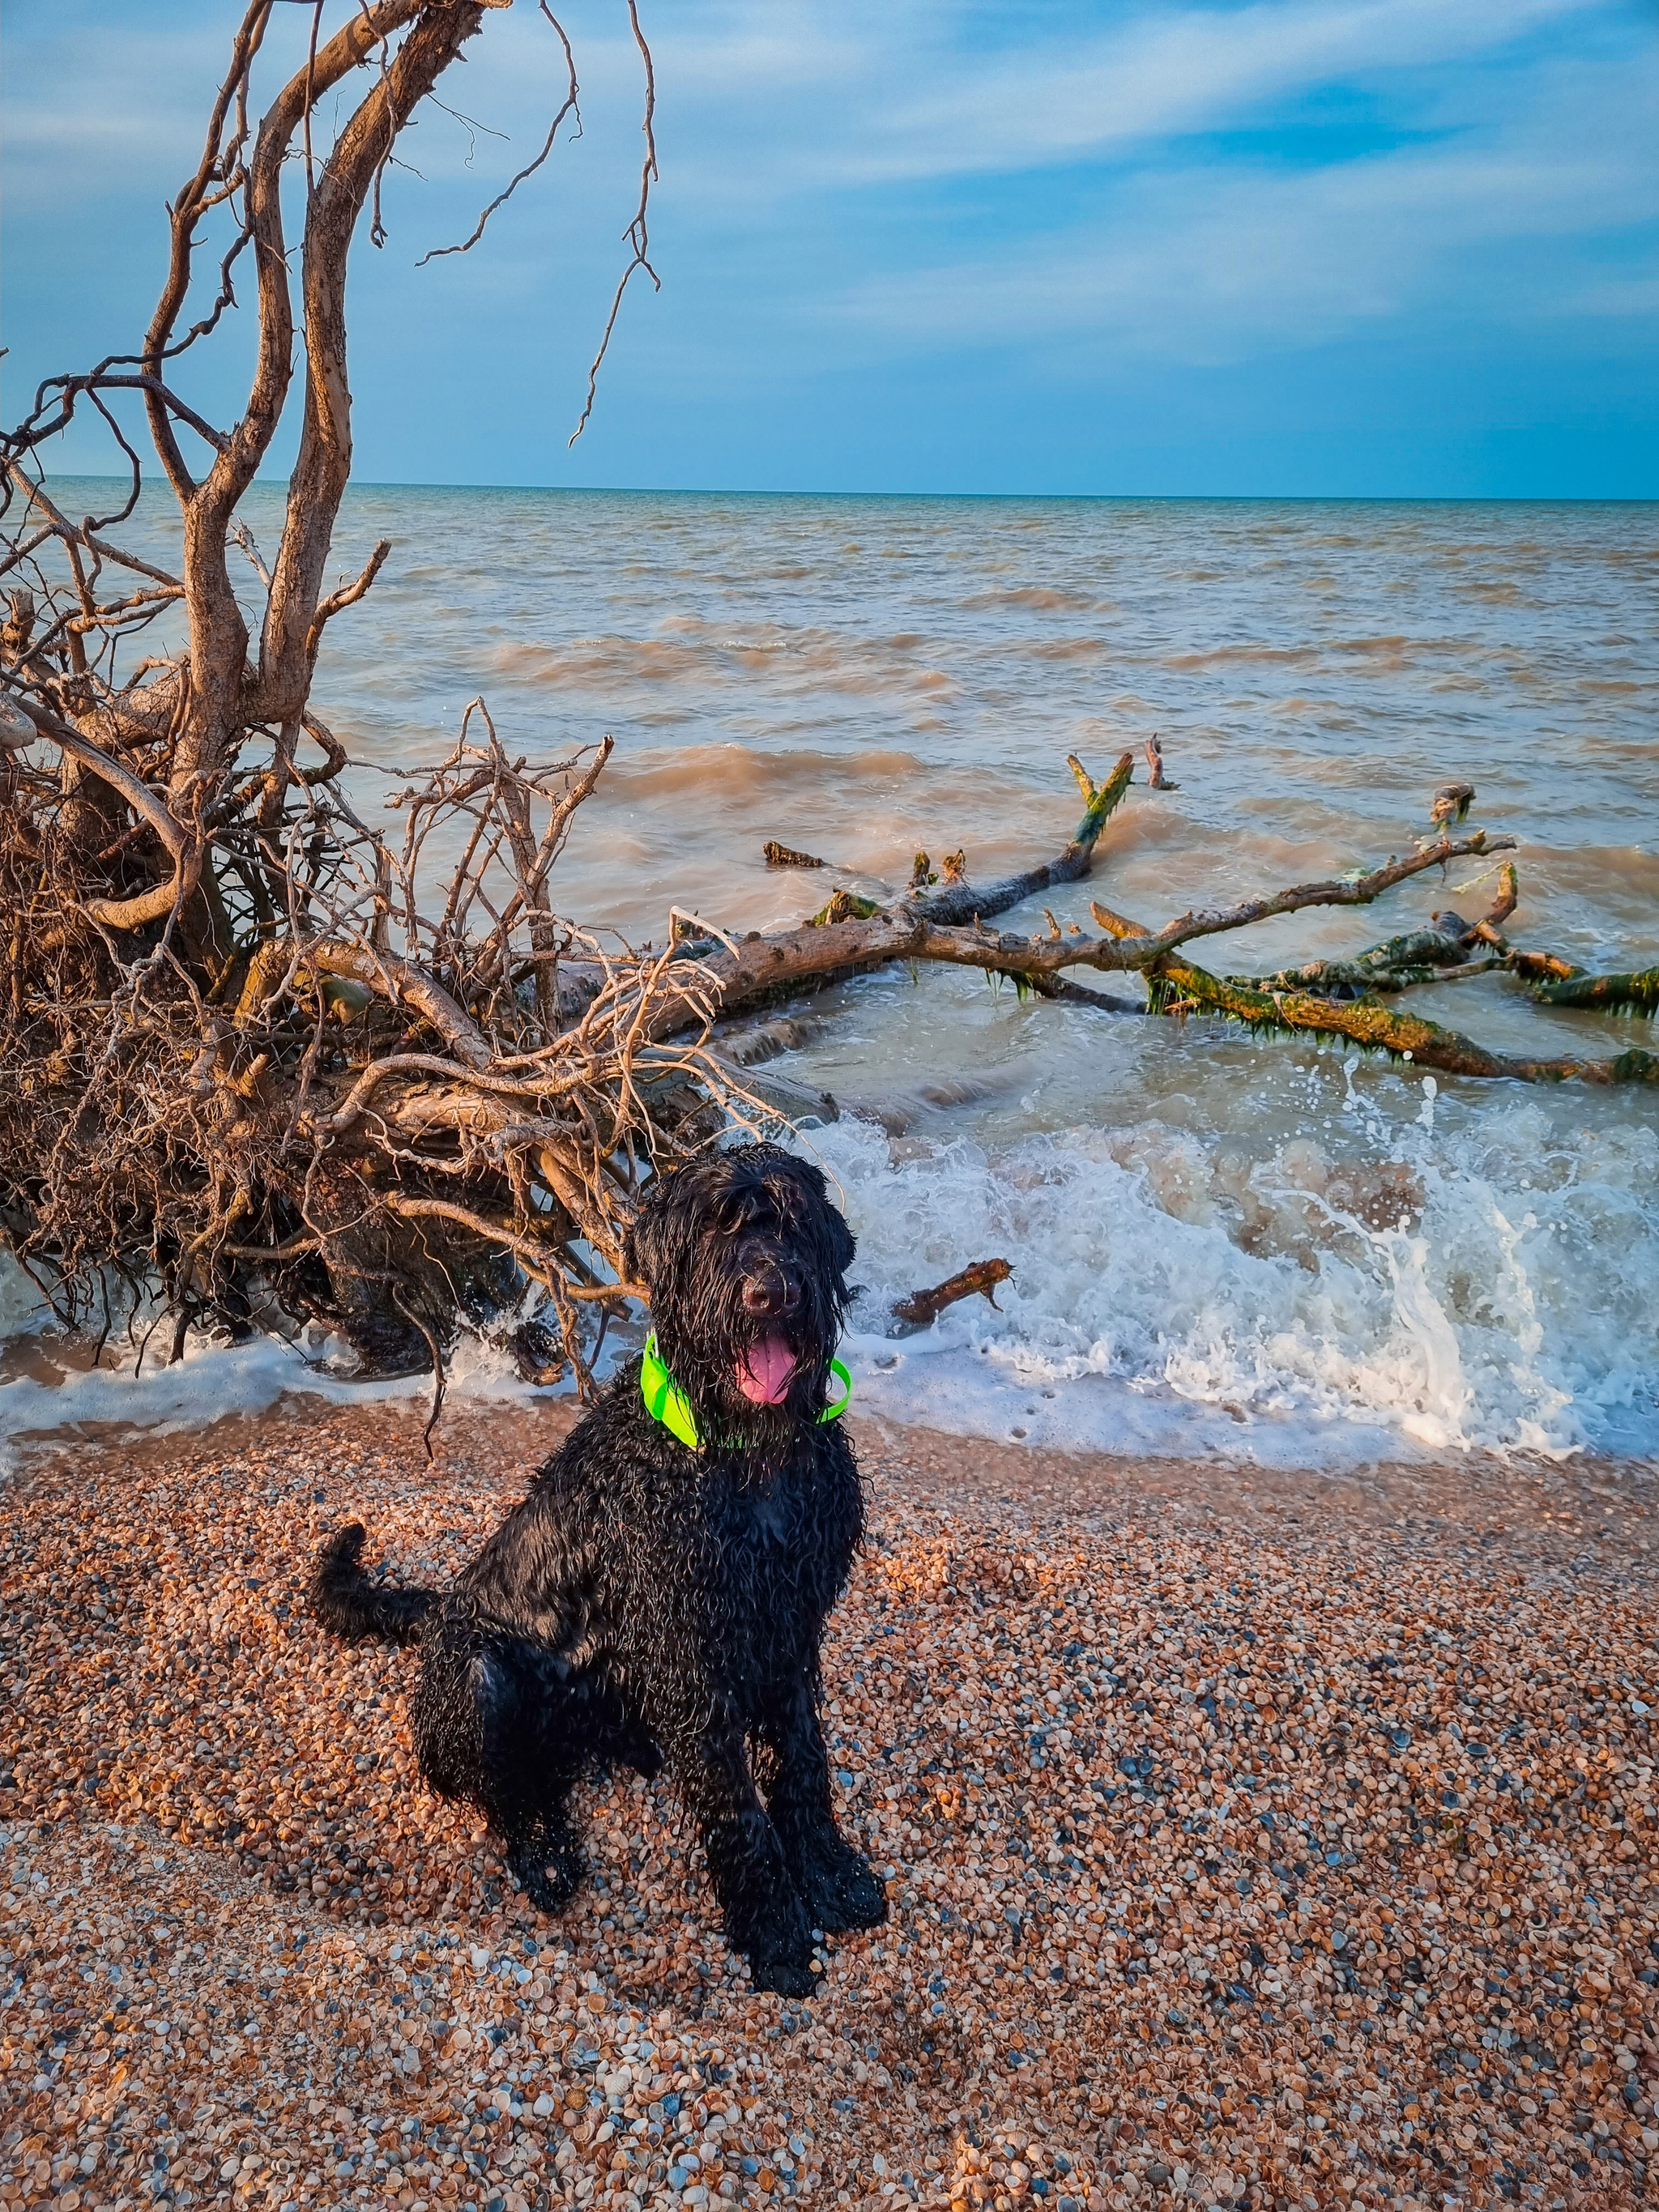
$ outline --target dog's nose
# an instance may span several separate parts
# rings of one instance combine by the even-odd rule
[[[775,1318],[793,1311],[800,1301],[798,1289],[775,1267],[764,1267],[748,1275],[744,1283],[742,1295],[744,1311],[757,1317]]]

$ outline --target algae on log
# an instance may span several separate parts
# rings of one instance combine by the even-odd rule
[[[1467,1036],[1420,1017],[1395,1013],[1374,1000],[1343,1002],[1291,991],[1264,991],[1219,978],[1174,955],[1165,953],[1147,973],[1156,1012],[1179,1013],[1199,1008],[1227,1015],[1260,1033],[1304,1032],[1324,1038],[1346,1040],[1437,1072],[1486,1079],[1507,1077],[1530,1082],[1576,1079],[1598,1084],[1629,1082],[1659,1083],[1659,1055],[1634,1050],[1607,1061],[1560,1058],[1520,1059],[1492,1053]]]
[[[1230,983],[1261,991],[1309,990],[1343,1000],[1380,991],[1395,993],[1443,979],[1448,973],[1474,974],[1504,964],[1498,954],[1479,963],[1470,963],[1463,939],[1431,927],[1402,933],[1347,959],[1319,959],[1267,975],[1233,975],[1225,978]]]
[[[1650,1013],[1659,1009],[1659,967],[1635,973],[1595,975],[1580,974],[1534,986],[1532,995],[1540,1003],[1583,1009]]]

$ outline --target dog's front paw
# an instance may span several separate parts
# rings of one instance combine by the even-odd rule
[[[562,1913],[580,1885],[586,1871],[585,1863],[573,1838],[567,1837],[543,1837],[514,1846],[507,1853],[507,1865],[532,1905],[544,1914],[553,1917]]]
[[[885,1921],[888,1911],[884,1888],[866,1859],[836,1832],[814,1837],[802,1855],[795,1875],[813,1923],[830,1934],[874,1928]]]
[[[804,1952],[795,1948],[768,1953],[757,1948],[749,1954],[753,1985],[757,1992],[769,1990],[787,1997],[806,1997],[815,1993],[818,1978],[811,1964],[811,1947]]]
[[[831,1878],[815,1887],[813,1899],[817,1923],[829,1934],[873,1928],[883,1923],[889,1916],[884,1887],[866,1860],[855,1853],[849,1853],[847,1864],[837,1869]]]
[[[756,1990],[769,1990],[783,1996],[803,1996],[811,1994],[817,1984],[811,1920],[780,1857],[772,1870],[771,1888],[736,1901],[737,1910],[728,1906],[726,1933],[732,1948],[748,1960]]]

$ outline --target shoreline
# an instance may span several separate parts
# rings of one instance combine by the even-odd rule
[[[325,1644],[296,1602],[314,1534],[356,1511],[398,1576],[445,1571],[469,1553],[572,1417],[561,1404],[446,1413],[428,1467],[410,1411],[378,1407],[230,1418],[201,1434],[67,1449],[26,1464],[5,1494],[0,1633],[9,1720],[0,1803],[5,1947],[24,1978],[0,2004],[0,2197],[91,2209],[148,2201],[158,2171],[178,2204],[687,2204],[1045,2205],[1066,2212],[1157,2205],[1637,2204],[1657,2155],[1659,1905],[1652,1803],[1659,1479],[1642,1465],[1397,1467],[1339,1475],[1053,1452],[855,1421],[872,1492],[872,1537],[826,1648],[827,1721],[845,1823],[890,1876],[888,1927],[830,1943],[822,1990],[805,2004],[755,1996],[727,1953],[669,1791],[622,1777],[584,1790],[593,1881],[556,1923],[530,1912],[462,1811],[418,1790],[401,1720],[412,1656]]]
[[[856,1433],[915,1441],[924,1457],[941,1447],[1027,1466],[1048,1462],[1117,1469],[1237,1470],[1251,1480],[1437,1482],[1441,1478],[1487,1484],[1517,1475],[1528,1486],[1571,1471],[1659,1490],[1659,1453],[1578,1444],[1558,1451],[1489,1443],[1432,1444],[1376,1427],[1381,1449],[1355,1449],[1348,1423],[1281,1428],[1269,1419],[1229,1422],[1250,1437],[1249,1447],[1233,1451],[1206,1437],[1165,1443],[1132,1429],[1115,1444],[1085,1431],[1047,1437],[940,1425],[929,1419],[925,1400],[914,1413],[890,1410],[866,1377],[848,1418]],[[218,1346],[208,1355],[147,1375],[140,1390],[177,1381],[182,1395],[173,1412],[109,1415],[71,1413],[55,1424],[13,1425],[21,1474],[49,1462],[57,1454],[106,1450],[141,1456],[185,1453],[210,1437],[271,1425],[340,1419],[422,1427],[430,1406],[431,1375],[384,1379],[307,1378],[270,1387],[263,1373],[250,1394],[228,1367],[216,1376],[213,1364],[234,1355]],[[548,1437],[550,1450],[576,1416],[580,1402],[569,1387],[542,1391],[463,1368],[448,1371],[440,1436],[460,1423]],[[46,1367],[38,1374],[21,1366],[0,1385],[0,1411],[10,1387],[42,1393],[35,1402],[49,1406],[58,1386],[71,1394],[94,1370]],[[97,1376],[118,1395],[132,1378],[122,1369],[105,1368]],[[1265,1434],[1285,1435],[1286,1447],[1263,1453],[1254,1448],[1257,1427]],[[254,1339],[256,1351],[270,1349],[270,1340]]]
[[[981,1497],[1097,1522],[1106,1503],[1169,1501],[1176,1510],[1258,1526],[1297,1526],[1304,1516],[1336,1514],[1370,1527],[1413,1528],[1419,1540],[1495,1541],[1540,1565],[1626,1583],[1659,1577],[1659,1459],[1580,1451],[1562,1458],[1482,1448],[1363,1462],[1342,1455],[1333,1467],[1290,1460],[1012,1441],[854,1410],[848,1419],[860,1455],[905,1469],[905,1480],[941,1508]],[[351,1385],[326,1395],[302,1389],[216,1413],[194,1427],[180,1417],[147,1424],[89,1420],[21,1431],[11,1465],[0,1462],[0,1496],[26,1486],[64,1461],[116,1460],[143,1468],[258,1447],[266,1430],[286,1435],[343,1425],[424,1467],[421,1437],[429,1405],[429,1382],[413,1389],[351,1397]],[[527,1474],[561,1443],[580,1411],[574,1395],[478,1399],[451,1386],[433,1441],[436,1463],[502,1450]]]

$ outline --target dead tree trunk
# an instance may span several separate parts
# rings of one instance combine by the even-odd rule
[[[12,1241],[72,1314],[110,1264],[159,1271],[182,1310],[250,1313],[272,1283],[291,1311],[331,1310],[361,1339],[426,1336],[514,1247],[501,1215],[612,1253],[634,1173],[612,1158],[654,1139],[635,1085],[639,973],[610,973],[557,1087],[570,1127],[543,1136],[538,1172],[483,1158],[455,1116],[429,1158],[391,1157],[364,1140],[370,1103],[335,1127],[346,1028],[394,1062],[413,1032],[471,1075],[545,1047],[559,1030],[559,963],[574,935],[552,913],[547,874],[610,747],[533,770],[466,743],[410,805],[404,861],[360,824],[337,784],[346,758],[310,705],[327,625],[369,591],[391,549],[382,542],[356,578],[326,587],[333,531],[352,463],[346,295],[349,250],[367,210],[380,244],[382,185],[405,126],[501,0],[319,0],[261,113],[255,88],[292,16],[267,0],[247,0],[195,168],[170,204],[167,277],[139,349],[46,382],[33,413],[0,443],[7,534],[0,572],[17,572],[1,646],[1,927],[11,953],[1,1054],[22,1139],[0,1182]],[[38,475],[53,439],[89,407],[105,418],[131,467],[131,493],[119,514],[77,520],[58,509]],[[220,328],[248,270],[258,318],[252,371],[240,416],[226,429],[207,420],[179,388],[190,350]],[[141,465],[113,410],[135,394],[182,519],[182,557],[175,576],[111,542],[138,499]],[[238,506],[273,448],[302,354],[301,422],[281,537],[268,567],[238,518]],[[480,836],[434,925],[415,878],[423,839],[456,809],[478,817]],[[646,259],[646,215],[655,171],[653,69],[633,1],[625,1],[644,70],[646,149],[627,264],[594,362],[604,356],[627,281]],[[538,1248],[572,1353],[592,1267],[555,1242]],[[117,652],[165,609],[183,607],[188,645],[118,678]],[[577,100],[574,57],[556,21],[569,82],[541,155],[491,203],[461,252],[546,155]],[[252,638],[229,571],[233,540],[264,585],[264,616]],[[498,860],[514,878],[505,910],[482,944],[471,924]],[[302,235],[288,236],[283,193],[303,161]],[[433,1212],[458,1182],[483,1207]],[[395,893],[406,925],[402,957],[390,946]]]

